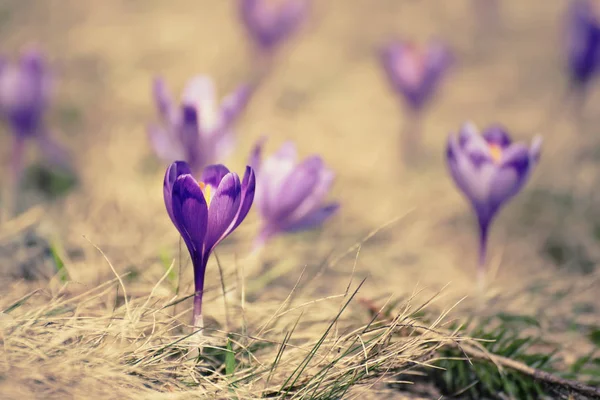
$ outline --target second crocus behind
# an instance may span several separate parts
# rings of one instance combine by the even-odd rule
[[[250,166],[255,170],[257,178],[256,200],[260,216],[262,220],[262,227],[255,242],[255,252],[263,247],[266,242],[278,234],[296,232],[316,228],[336,213],[340,204],[336,202],[324,202],[333,182],[335,175],[333,171],[327,167],[321,157],[317,155],[312,155],[299,162],[296,147],[292,142],[286,142],[273,154],[262,162],[262,147],[266,139],[262,138],[256,145],[249,161]]]
[[[418,150],[418,144],[421,133],[421,120],[426,107],[430,103],[437,92],[452,63],[452,55],[447,46],[436,40],[432,40],[425,45],[419,45],[406,41],[394,41],[385,46],[380,53],[382,65],[393,91],[400,99],[404,107],[404,126],[402,131],[403,147],[405,157],[412,157]]]

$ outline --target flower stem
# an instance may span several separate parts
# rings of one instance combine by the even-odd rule
[[[479,256],[477,268],[477,283],[478,287],[482,294],[484,293],[485,289],[486,267],[487,255],[487,246],[489,234],[489,221],[485,220],[479,219]]]
[[[25,139],[19,136],[15,136],[12,151],[10,165],[10,174],[7,185],[4,189],[3,201],[4,199],[3,222],[13,217],[16,211],[16,204],[19,193],[19,190],[23,172],[25,145]]]
[[[419,158],[420,145],[422,138],[422,112],[419,110],[414,110],[407,106],[404,113],[405,119],[401,134],[403,157],[406,164],[411,164]]]
[[[202,307],[202,299],[203,295],[202,291],[200,291],[195,293],[194,297],[193,308],[193,326],[194,330],[201,330],[204,328],[203,320]],[[202,335],[202,330],[198,333]]]
[[[258,46],[253,46],[251,50],[253,61],[253,72],[251,80],[252,84],[258,85],[264,81],[271,74],[275,60],[275,54],[271,51],[263,49]]]
[[[203,321],[202,306],[205,274],[208,257],[195,255],[193,258],[194,280],[194,286],[195,290],[193,304],[193,326],[194,330],[200,329],[204,329]],[[198,333],[202,335],[202,332]]]
[[[193,302],[192,329],[195,333],[189,337],[191,347],[189,355],[193,358],[197,358],[201,354],[204,335],[204,324],[202,308],[204,282],[204,278],[208,257],[198,256],[192,253],[192,257],[194,272],[194,282],[195,290]]]

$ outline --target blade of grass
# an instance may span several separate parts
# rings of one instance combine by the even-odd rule
[[[364,278],[335,317],[321,337],[305,358],[286,380],[281,387],[280,391],[283,391],[287,387],[284,393],[283,397],[285,397],[289,394],[289,390],[294,386],[318,350],[324,342],[329,333],[337,321],[358,292],[365,282],[367,278]]]

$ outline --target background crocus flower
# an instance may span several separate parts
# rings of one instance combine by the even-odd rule
[[[157,156],[168,163],[177,160],[185,160],[194,173],[198,173],[209,164],[223,161],[232,151],[235,140],[232,127],[244,109],[251,95],[251,87],[246,85],[241,86],[218,103],[213,82],[208,76],[196,76],[188,82],[183,92],[181,104],[176,105],[164,81],[160,78],[155,78],[153,88],[156,105],[164,124],[163,126],[151,125],[148,130],[150,142]]]
[[[297,162],[297,152],[293,143],[289,142],[284,143],[278,151],[261,163],[261,156],[264,139],[258,142],[251,156],[250,164],[257,172],[257,196],[258,210],[263,221],[263,225],[256,242],[257,248],[261,246],[274,235],[281,232],[292,232],[310,229],[317,227],[336,212],[339,207],[338,202],[323,204],[329,191],[334,179],[334,173],[324,165],[323,159],[316,155],[310,156],[301,162]]]
[[[583,0],[572,0],[567,11],[566,20],[566,52],[570,86],[566,92],[563,100],[559,102],[557,110],[551,110],[547,119],[549,127],[563,109],[568,109],[563,103],[569,101],[573,95],[572,112],[572,117],[581,130],[583,111],[590,83],[598,73],[600,68],[600,22],[594,6],[591,1]]]
[[[393,88],[402,98],[409,109],[413,111],[420,111],[432,97],[437,89],[451,64],[452,59],[448,48],[438,41],[431,41],[426,47],[417,47],[414,43],[404,42],[393,42],[383,48],[381,55],[381,61]]]
[[[11,186],[8,191],[12,192],[16,191],[22,175],[24,151],[26,147],[25,142],[29,139],[34,139],[37,143],[42,154],[50,163],[62,167],[68,167],[68,159],[66,150],[52,139],[49,132],[44,123],[44,116],[48,108],[50,92],[50,78],[45,61],[40,52],[34,49],[26,49],[21,55],[20,60],[16,63],[0,62],[0,113],[14,135],[13,147],[11,154]],[[14,192],[6,195],[14,197]],[[12,209],[7,212],[12,214]],[[12,204],[7,207],[12,208]]]
[[[536,137],[530,146],[519,143],[512,143],[511,139],[504,129],[497,125],[490,126],[481,136],[473,124],[467,123],[460,130],[458,135],[453,134],[449,136],[447,147],[447,161],[451,176],[459,188],[472,204],[478,220],[480,237],[478,277],[481,284],[484,278],[487,241],[490,224],[500,209],[507,201],[518,193],[525,183],[532,170],[539,160],[541,147],[541,137]]]
[[[264,53],[270,53],[297,30],[308,12],[309,0],[239,0],[239,4],[241,17],[248,34],[252,39],[259,50]]]
[[[198,182],[192,175],[192,171],[186,162],[176,161],[169,166],[165,175],[163,190],[166,209],[171,220],[181,235],[189,251],[194,269],[195,289],[193,315],[194,328],[203,328],[202,301],[206,266],[211,253],[216,246],[239,226],[248,213],[253,202],[255,189],[255,178],[253,168],[247,167],[241,183],[237,174],[230,172],[224,165],[212,165],[205,168]]]
[[[586,85],[595,75],[598,71],[600,66],[600,23],[597,15],[591,2],[586,0],[573,0],[569,7],[567,15],[567,50],[568,64],[572,81],[576,84],[581,85]]]
[[[381,59],[384,69],[394,91],[401,99],[405,108],[403,129],[401,137],[403,141],[403,160],[410,163],[419,153],[419,145],[421,133],[421,123],[423,111],[426,105],[432,98],[451,64],[451,55],[446,46],[436,41],[431,41],[426,47],[418,47],[414,44],[407,42],[394,42],[384,47],[381,53]]]

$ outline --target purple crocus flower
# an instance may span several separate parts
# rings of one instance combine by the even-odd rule
[[[159,113],[163,120],[164,126],[151,125],[148,130],[150,142],[157,156],[166,162],[172,162],[176,160],[184,160],[189,163],[190,167],[195,173],[199,173],[206,165],[221,161],[231,153],[234,143],[234,136],[232,127],[246,106],[252,91],[249,85],[242,85],[218,104],[213,82],[208,76],[196,76],[189,81],[184,90],[180,106],[176,105],[164,81],[160,77],[154,80],[154,96]]]
[[[309,4],[308,0],[239,0],[241,16],[248,33],[259,49],[264,53],[270,53],[281,43],[297,30],[307,13]]]
[[[50,133],[44,123],[44,116],[48,108],[50,93],[50,78],[46,63],[43,56],[38,50],[31,48],[23,51],[17,63],[9,63],[4,60],[0,60],[0,113],[14,134],[14,138],[11,156],[11,186],[8,196],[13,197],[20,182],[23,168],[23,158],[26,147],[25,143],[29,138],[36,141],[42,154],[50,163],[64,168],[68,168],[68,158],[66,150],[51,138]],[[13,200],[6,199],[8,214],[12,214]]]
[[[498,125],[491,125],[481,136],[473,123],[465,123],[457,135],[453,134],[449,136],[447,147],[447,161],[451,176],[459,188],[472,204],[478,219],[480,238],[478,278],[483,281],[487,242],[490,224],[504,203],[517,194],[527,180],[531,172],[539,160],[541,147],[541,137],[536,137],[530,146],[520,143],[512,143],[511,139],[504,129]]]
[[[49,104],[50,90],[50,78],[45,61],[41,53],[34,49],[27,49],[22,53],[18,63],[12,64],[0,60],[0,112],[15,135],[15,142],[12,156],[14,162],[20,165],[24,142],[28,138],[36,139],[43,154],[52,162],[65,165],[66,151],[51,139],[43,120]]]
[[[230,172],[224,165],[210,165],[205,168],[199,181],[194,178],[189,165],[183,161],[176,161],[169,166],[165,175],[163,192],[166,208],[170,218],[182,237],[188,249],[193,263],[195,287],[193,318],[194,327],[203,329],[202,308],[202,299],[206,266],[211,253],[218,244],[238,227],[247,215],[253,202],[255,189],[255,176],[252,167],[247,167],[241,183],[237,174]]]
[[[398,41],[385,46],[381,53],[381,61],[393,88],[404,100],[407,107],[414,111],[420,111],[432,97],[451,64],[452,58],[447,47],[437,41],[431,41],[425,48],[420,48],[412,43]]]
[[[598,71],[600,64],[600,23],[594,9],[592,2],[587,0],[573,0],[569,7],[567,15],[567,52],[569,69],[573,83],[583,86],[587,84],[594,76]]]
[[[292,142],[285,142],[278,151],[261,163],[261,155],[264,138],[257,144],[251,156],[250,164],[257,171],[258,187],[257,196],[258,210],[264,222],[256,243],[257,248],[261,246],[274,235],[281,232],[293,232],[315,228],[321,224],[335,213],[339,207],[338,202],[323,204],[326,196],[334,180],[334,173],[324,165],[323,159],[316,155],[311,156],[298,163],[296,148]]]

